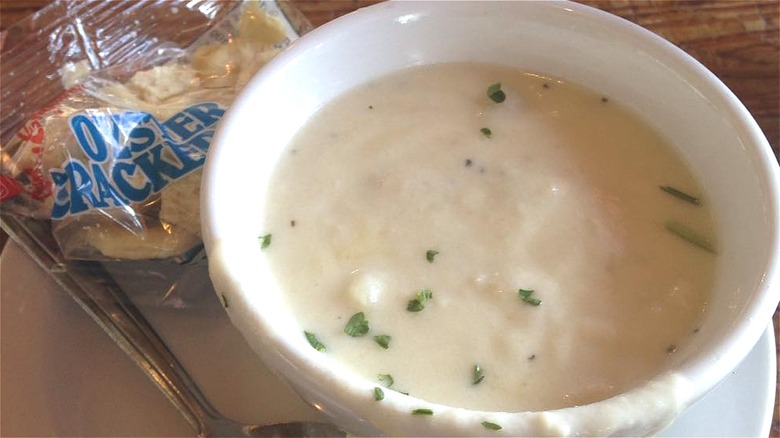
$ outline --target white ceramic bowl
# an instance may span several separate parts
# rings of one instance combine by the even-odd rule
[[[668,424],[680,411],[704,395],[746,356],[768,324],[780,298],[777,282],[780,221],[778,167],[764,136],[742,104],[714,75],[679,49],[650,32],[614,16],[578,4],[552,2],[401,2],[380,4],[357,11],[311,32],[278,56],[250,82],[225,117],[209,151],[202,194],[203,231],[213,281],[218,293],[228,297],[228,315],[265,362],[294,386],[304,398],[350,432],[363,435],[420,435],[553,434],[632,435],[653,433]],[[666,136],[688,163],[704,187],[717,224],[721,249],[713,298],[700,331],[690,346],[678,352],[675,373],[665,374],[625,394],[590,405],[545,412],[486,413],[435,405],[436,416],[422,419],[409,414],[422,401],[393,392],[380,404],[368,400],[375,383],[352,375],[309,346],[280,299],[280,292],[259,245],[268,181],[285,145],[313,112],[343,91],[390,72],[418,64],[469,60],[503,64],[567,79],[595,89],[634,109]],[[503,430],[491,433],[479,425],[485,418],[503,425]]]

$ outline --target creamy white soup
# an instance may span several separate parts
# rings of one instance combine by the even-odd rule
[[[714,227],[699,185],[670,145],[641,119],[606,96],[558,79],[485,64],[447,63],[408,69],[353,89],[319,110],[292,141],[276,168],[269,191],[262,244],[294,315],[312,346],[377,384],[377,397],[392,389],[433,402],[472,409],[510,411],[557,409],[602,400],[644,382],[664,369],[693,335],[706,307],[715,264]]]

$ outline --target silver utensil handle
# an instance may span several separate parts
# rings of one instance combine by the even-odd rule
[[[151,379],[180,412],[200,437],[214,434],[230,436],[262,433],[257,427],[241,425],[223,417],[214,409],[176,358],[128,296],[99,262],[66,260],[62,255],[53,235],[49,221],[13,215],[3,210],[0,203],[0,227],[68,293],[72,298],[117,344]],[[44,81],[45,87],[33,85],[27,95],[27,108],[37,109],[63,91],[59,81]],[[310,31],[313,27],[306,17],[290,2],[278,1],[277,6],[298,36]],[[9,138],[30,115],[26,110],[17,112],[14,118],[5,117],[0,127],[4,138]],[[56,63],[45,63],[40,77],[46,72],[54,74],[60,65]],[[58,4],[46,12],[54,15],[68,5]],[[324,428],[315,428],[312,433],[322,435]],[[296,434],[300,434],[300,429],[291,429]]]
[[[40,232],[42,227],[49,228],[48,223],[4,214],[0,221],[2,227],[74,300],[152,380],[181,413],[199,436],[206,436],[211,433],[210,426],[212,420],[222,418],[202,394],[186,371],[131,300],[98,262],[65,260],[61,255],[54,239],[49,240],[50,232]]]

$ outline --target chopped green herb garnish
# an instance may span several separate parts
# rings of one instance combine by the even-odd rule
[[[689,228],[673,220],[665,221],[665,228],[685,240],[711,253],[717,253],[712,243],[708,240]]]
[[[389,374],[379,374],[378,377],[379,381],[383,383],[387,388],[391,388],[394,383],[394,381],[393,377]]]
[[[305,336],[308,341],[312,347],[318,351],[325,351],[326,349],[325,345],[320,342],[316,336],[316,335],[310,332],[306,331],[304,331]]]
[[[358,312],[351,317],[346,325],[343,332],[350,336],[355,337],[360,337],[365,335],[369,330],[369,325],[368,320],[366,320],[363,312]]]
[[[487,421],[485,421],[481,423],[486,429],[497,431],[502,429],[502,426],[498,425],[498,424]]]
[[[426,253],[426,258],[429,263],[433,263],[435,258],[439,253],[438,251],[434,250],[428,250]]]
[[[261,249],[263,250],[270,246],[272,239],[272,234],[267,234],[259,238],[261,243]]]
[[[407,310],[411,312],[418,312],[424,309],[425,307],[424,303],[432,298],[433,294],[431,290],[426,288],[418,292],[415,298],[409,301],[407,306]]]
[[[489,128],[485,127],[484,127],[480,129],[480,131],[485,137],[489,138],[492,136],[492,132]]]
[[[419,312],[424,309],[424,304],[418,300],[417,299],[413,299],[408,302],[407,307],[407,311],[414,312]]]
[[[534,306],[537,306],[541,304],[541,300],[531,297],[532,293],[533,295],[534,290],[530,290],[520,289],[519,288],[518,293],[522,301]]]
[[[417,409],[412,410],[412,415],[431,416],[435,413],[430,409],[424,408],[419,408]]]
[[[227,298],[224,294],[220,294],[220,295],[222,302],[223,307],[226,309],[229,307],[229,303]]]
[[[474,365],[472,375],[472,383],[475,385],[480,383],[485,377],[483,372],[480,366],[478,365]]]
[[[669,186],[659,186],[659,188],[665,192],[682,200],[691,204],[700,205],[700,199],[694,196],[688,194],[673,187]]]
[[[374,336],[374,341],[384,349],[388,349],[389,348],[389,344],[392,338],[388,335],[376,335],[378,336]]]
[[[490,85],[487,89],[487,95],[490,99],[496,103],[500,103],[504,101],[506,97],[505,93],[501,89],[501,82]]]
[[[384,392],[381,388],[377,387],[375,387],[373,391],[375,400],[380,401],[384,399]]]

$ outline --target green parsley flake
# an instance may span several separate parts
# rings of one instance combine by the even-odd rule
[[[520,289],[519,288],[518,293],[522,301],[534,306],[537,306],[541,304],[541,300],[531,297],[532,293],[533,295],[534,290],[528,290]]]
[[[489,138],[492,136],[492,132],[489,128],[485,127],[484,127],[480,129],[480,131],[485,137]]]
[[[261,249],[263,250],[269,247],[271,243],[272,239],[272,234],[269,233],[259,238],[261,243]]]
[[[670,220],[665,223],[665,228],[669,231],[673,233],[692,244],[712,253],[717,253],[717,252],[713,244],[706,238],[689,228],[675,221]]]
[[[426,253],[426,258],[429,263],[433,263],[435,258],[439,253],[438,251],[434,250],[428,250]]]
[[[394,381],[393,377],[389,374],[379,374],[378,376],[378,380],[383,383],[386,388],[391,389],[395,391],[405,395],[409,395],[409,393],[403,391],[396,388],[393,388],[394,382]]]
[[[379,387],[375,387],[373,391],[375,400],[378,401],[380,401],[384,399],[385,395],[384,396],[384,391],[380,388]]]
[[[365,335],[369,330],[369,325],[368,320],[366,320],[363,312],[358,312],[351,317],[346,325],[343,332],[352,337],[360,337]]]
[[[378,376],[378,380],[384,384],[386,388],[391,388],[394,383],[394,381],[393,377],[389,374],[379,374]]]
[[[374,341],[384,349],[388,349],[389,348],[389,344],[392,338],[391,336],[387,335],[376,335],[378,336],[374,336]]]
[[[433,298],[433,293],[430,289],[426,288],[418,292],[415,298],[409,301],[407,306],[407,310],[411,312],[418,312],[424,309],[425,307],[424,303],[429,300]]]
[[[430,409],[424,408],[420,408],[412,410],[412,415],[425,416],[431,416],[435,413]]]
[[[479,365],[474,365],[472,375],[472,384],[474,385],[478,384],[483,381],[485,377],[483,371]]]
[[[497,431],[502,429],[502,426],[498,425],[498,424],[487,421],[485,421],[481,423],[483,427],[484,427],[489,430]]]
[[[305,336],[311,346],[316,350],[321,352],[326,350],[326,349],[325,345],[320,342],[316,336],[316,335],[310,332],[306,331],[304,331]]]
[[[677,198],[689,203],[696,205],[700,205],[700,199],[694,196],[688,194],[673,187],[669,186],[659,186],[660,189],[669,194]]]
[[[506,97],[505,93],[501,89],[501,82],[490,85],[487,89],[487,95],[490,99],[496,103],[500,103],[504,101]]]

